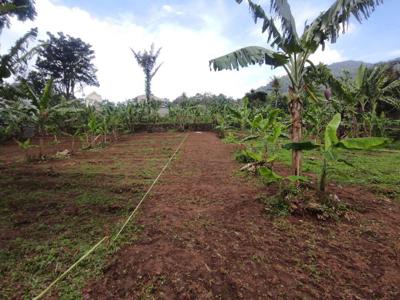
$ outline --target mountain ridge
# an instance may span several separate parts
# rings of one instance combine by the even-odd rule
[[[343,74],[343,71],[349,71],[350,76],[354,78],[359,66],[363,64],[368,67],[373,67],[382,64],[389,64],[395,66],[400,70],[400,57],[393,59],[379,62],[375,63],[369,63],[361,61],[355,60],[347,60],[340,62],[338,62],[327,65],[332,72],[335,77],[338,77]],[[281,84],[280,92],[283,93],[287,92],[289,85],[289,79],[287,75],[279,77]],[[267,85],[258,88],[254,90],[257,92],[265,92],[267,93],[272,91],[271,80]]]

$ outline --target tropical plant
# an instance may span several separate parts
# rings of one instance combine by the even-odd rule
[[[236,107],[232,106],[227,106],[227,119],[235,125],[239,126],[240,129],[243,130],[248,126],[250,117],[251,111],[249,108],[249,101],[247,97],[245,97],[242,101],[241,105]]]
[[[2,0],[0,4],[0,33],[4,27],[9,27],[10,23],[10,17],[16,16],[18,20],[23,21],[29,20],[33,20],[36,16],[36,12],[34,4],[34,0]]]
[[[43,159],[44,149],[44,136],[47,135],[50,128],[54,130],[55,122],[60,115],[75,114],[81,110],[77,108],[72,103],[64,99],[61,103],[53,106],[51,105],[51,101],[53,94],[53,81],[51,78],[47,83],[41,95],[36,94],[29,85],[25,81],[24,87],[32,102],[35,107],[35,120],[37,124],[39,137],[39,157]]]
[[[93,148],[96,144],[96,143],[102,135],[103,131],[104,133],[104,128],[102,128],[102,124],[99,121],[95,113],[91,113],[88,120],[87,125],[87,135],[86,133],[88,148]]]
[[[27,99],[21,99],[18,101],[12,101],[0,98],[0,141],[6,140],[12,137],[20,137],[23,132],[23,126],[27,127],[36,123],[36,107]]]
[[[351,163],[343,159],[339,158],[339,154],[336,150],[340,148],[347,150],[367,150],[382,146],[390,141],[389,139],[381,137],[351,138],[339,139],[337,135],[337,131],[341,122],[341,115],[337,113],[326,126],[324,138],[324,144],[320,145],[310,142],[290,143],[283,146],[286,149],[294,150],[292,149],[307,150],[320,149],[323,157],[323,161],[319,183],[319,190],[324,193],[326,189],[329,162],[336,161],[344,163],[348,165],[353,166]]]
[[[231,128],[225,118],[222,114],[217,114],[216,118],[217,122],[217,124],[215,128],[217,131],[219,137],[223,139],[224,137],[225,139],[226,131],[230,128]]]
[[[28,61],[36,51],[37,49],[36,47],[29,50],[29,43],[36,38],[38,33],[37,28],[33,28],[24,35],[24,36],[17,40],[14,46],[10,49],[8,53],[0,56],[0,83],[3,83],[4,79],[8,78],[13,75],[16,75],[21,72],[26,68]]]
[[[302,116],[303,102],[302,95],[306,90],[304,83],[304,76],[307,64],[312,64],[309,58],[321,45],[324,50],[325,42],[335,43],[340,33],[344,32],[352,14],[359,21],[368,18],[377,5],[383,2],[382,0],[336,0],[329,9],[322,13],[310,24],[306,24],[303,34],[299,36],[296,29],[296,24],[287,0],[271,0],[271,10],[280,21],[280,26],[276,25],[274,18],[268,16],[262,7],[251,0],[247,0],[255,23],[259,18],[262,22],[262,33],[267,32],[270,45],[276,49],[275,51],[257,46],[246,47],[210,61],[210,66],[215,70],[237,69],[256,64],[266,64],[275,67],[283,67],[290,79],[289,96],[289,109],[292,120],[292,142],[300,142],[302,138]],[[294,175],[300,175],[301,169],[301,150],[293,150],[292,159],[292,167]],[[244,0],[235,0],[240,4]]]
[[[142,52],[135,52],[132,48],[131,50],[137,62],[142,69],[145,75],[145,92],[147,104],[150,104],[151,100],[151,82],[154,77],[160,68],[162,64],[156,66],[157,59],[161,51],[161,47],[154,53],[154,44],[152,44],[149,51],[146,50]]]
[[[32,158],[29,153],[29,150],[34,147],[38,147],[37,146],[32,144],[30,139],[28,139],[24,141],[20,141],[16,140],[17,143],[19,147],[25,154],[25,159],[26,161],[30,161]]]
[[[275,144],[280,136],[283,128],[283,124],[278,121],[278,117],[281,111],[278,109],[273,109],[269,111],[267,118],[264,118],[261,114],[257,114],[251,121],[249,119],[249,126],[250,124],[252,134],[244,138],[243,141],[255,140],[259,141],[260,145],[263,150],[263,160],[266,162],[273,162],[275,158],[273,157],[268,157],[269,147],[270,144]]]

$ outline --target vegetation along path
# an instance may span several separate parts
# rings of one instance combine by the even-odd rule
[[[338,193],[339,197],[344,193],[357,204],[358,209],[349,220],[337,222],[319,221],[307,217],[271,218],[265,212],[265,206],[260,200],[272,194],[270,188],[244,178],[237,173],[240,167],[232,158],[233,146],[223,144],[213,133],[191,133],[178,155],[144,204],[136,220],[144,229],[138,240],[121,248],[105,268],[102,276],[88,283],[84,289],[84,298],[98,299],[219,299],[311,298],[364,299],[380,298],[393,299],[400,296],[400,242],[398,233],[400,229],[399,204],[381,200],[365,191],[360,193],[361,188],[349,187]]]

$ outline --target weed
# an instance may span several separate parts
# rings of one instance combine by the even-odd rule
[[[235,160],[241,163],[251,163],[256,161],[255,159],[248,155],[248,154],[246,150],[239,150],[235,152]]]

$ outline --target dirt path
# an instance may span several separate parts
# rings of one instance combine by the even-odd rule
[[[142,238],[137,242],[121,249],[105,269],[103,277],[88,284],[84,291],[84,299],[205,299],[328,298],[354,299],[376,298],[395,299],[400,296],[400,236],[399,205],[374,201],[368,203],[356,222],[326,223],[299,218],[279,219],[269,219],[264,212],[264,205],[256,200],[262,195],[268,193],[267,189],[246,181],[235,174],[240,166],[232,160],[232,146],[222,144],[213,133],[191,133],[178,156],[144,204],[137,222],[145,226]]]

